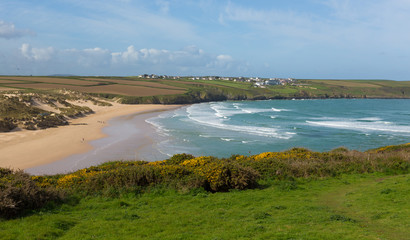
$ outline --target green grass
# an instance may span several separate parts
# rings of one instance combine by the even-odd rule
[[[300,91],[306,92],[309,97],[327,97],[334,98],[343,97],[360,98],[364,97],[369,98],[410,98],[410,81],[372,80],[299,80],[300,83],[307,84],[307,86],[300,88]]]
[[[263,187],[259,189],[221,193],[209,193],[198,189],[183,193],[160,187],[152,188],[145,193],[137,193],[124,195],[118,198],[90,197],[75,202],[35,212],[31,215],[17,219],[0,222],[0,239],[406,239],[410,234],[410,212],[408,201],[410,194],[410,174],[391,176],[377,174],[362,174],[315,180],[277,181],[269,181],[261,182]]]

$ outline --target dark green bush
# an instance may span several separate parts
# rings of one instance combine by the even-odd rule
[[[27,210],[31,210],[43,207],[46,204],[51,201],[58,201],[63,199],[63,193],[52,187],[44,188],[40,188],[35,182],[31,180],[30,176],[22,171],[13,171],[9,169],[0,168],[0,217],[7,218],[15,217]]]
[[[2,119],[4,120],[0,120],[0,132],[7,132],[12,130],[18,126],[16,125],[10,120]]]
[[[68,123],[63,116],[59,115],[49,115],[41,117],[38,121],[37,124],[37,125],[40,129],[44,129],[59,126],[68,125]]]
[[[214,191],[227,191],[230,189],[238,189],[240,190],[254,188],[258,186],[257,182],[261,175],[254,169],[250,167],[246,167],[234,162],[225,162],[222,166],[223,174],[225,178],[223,182],[225,184],[214,186]]]
[[[121,189],[132,189],[136,186],[144,187],[157,184],[161,182],[162,178],[160,174],[160,170],[151,166],[141,165],[139,166],[132,166],[125,168],[120,168],[113,171],[109,171],[91,176],[83,181],[78,181],[73,187],[80,189],[88,193],[94,193],[103,192],[110,188]]]

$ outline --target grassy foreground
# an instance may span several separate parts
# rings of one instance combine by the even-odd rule
[[[183,193],[158,187],[142,194],[129,194],[116,198],[96,196],[84,198],[77,203],[67,203],[54,208],[40,210],[29,216],[17,219],[0,222],[0,239],[407,239],[410,234],[410,209],[408,203],[410,192],[410,175],[387,176],[378,174],[344,176],[319,180],[299,180],[291,184],[285,181],[266,181],[262,183],[264,187],[252,190],[211,193],[199,190]]]
[[[112,162],[62,175],[44,176],[30,176],[20,171],[0,168],[0,239],[406,239],[410,234],[410,206],[408,202],[410,195],[410,143],[401,145],[384,147],[363,152],[353,151],[343,148],[321,153],[301,148],[295,148],[282,152],[269,152],[251,156],[234,155],[230,158],[220,159],[213,157],[196,157],[186,154],[180,154],[166,160],[154,162]]]

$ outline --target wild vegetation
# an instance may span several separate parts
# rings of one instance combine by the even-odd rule
[[[111,162],[67,174],[47,176],[34,176],[30,177],[20,171],[14,171],[7,169],[1,169],[0,182],[0,216],[9,217],[13,214],[17,215],[27,209],[26,204],[23,200],[20,207],[20,197],[28,203],[39,203],[30,207],[41,207],[44,203],[43,199],[55,199],[44,194],[48,192],[60,191],[66,193],[83,196],[97,195],[102,196],[117,197],[124,193],[139,192],[155,186],[164,186],[183,191],[190,191],[194,189],[203,189],[209,192],[225,192],[234,189],[240,190],[256,188],[260,186],[260,180],[281,180],[290,188],[294,188],[295,178],[314,179],[340,176],[344,174],[382,173],[389,174],[407,174],[410,169],[410,144],[395,146],[390,146],[364,152],[351,151],[344,148],[322,153],[299,148],[295,148],[282,152],[269,152],[251,156],[245,156],[235,155],[227,159],[221,159],[213,157],[197,157],[187,154],[178,154],[166,160],[153,162],[136,161],[132,162]],[[39,195],[38,191],[46,191]]]
[[[59,191],[52,187],[48,186],[39,186],[32,180],[30,176],[22,171],[13,171],[9,169],[0,168],[0,217],[8,218],[13,217],[26,210],[36,209],[45,206],[48,202],[61,200],[63,197],[63,192]]]
[[[66,174],[47,176],[29,176],[20,171],[0,169],[0,239],[223,239],[405,239],[410,233],[408,198],[410,193],[410,144],[395,146],[388,146],[363,152],[352,151],[344,148],[339,148],[329,152],[320,153],[298,148],[282,152],[271,152],[250,156],[233,156],[228,159],[220,159],[212,157],[197,157],[187,154],[180,154],[166,160],[154,162],[112,162]]]

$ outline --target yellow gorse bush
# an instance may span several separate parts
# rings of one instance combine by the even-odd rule
[[[251,160],[258,161],[265,159],[272,158],[287,160],[288,159],[310,159],[316,155],[312,152],[308,150],[296,148],[288,151],[282,152],[267,152],[256,155],[250,157]]]
[[[165,165],[167,160],[161,160],[163,161],[159,161],[151,162],[147,163],[147,165],[152,166],[158,166]]]
[[[212,157],[199,157],[192,159],[186,160],[180,164],[186,167],[191,170],[198,175],[205,178],[208,182],[210,184],[210,188],[214,190],[220,189],[222,187],[229,184],[230,178],[231,177],[228,172],[228,170],[225,166],[223,161],[216,159]]]
[[[189,174],[189,171],[185,168],[181,166],[177,165],[157,165],[160,170],[160,175],[163,177],[168,177],[181,178]],[[148,165],[150,165],[149,163]]]
[[[81,189],[103,189],[112,185],[120,187],[124,185],[131,186],[136,184],[140,186],[147,186],[158,183],[173,184],[177,182],[184,184],[190,182],[192,186],[202,186],[208,190],[215,191],[225,191],[232,188],[245,189],[249,185],[255,184],[259,176],[268,177],[284,178],[288,176],[297,177],[304,177],[317,176],[322,177],[353,172],[369,172],[393,170],[405,172],[410,168],[409,159],[410,143],[400,145],[383,147],[365,152],[351,151],[344,149],[343,151],[315,152],[302,148],[295,148],[281,152],[266,152],[251,156],[235,155],[227,159],[222,159],[210,156],[195,157],[188,154],[177,154],[169,159],[155,162],[146,162],[142,161],[124,162],[120,161],[107,163],[101,165],[80,170],[70,174],[51,176],[32,176],[31,179],[40,187],[55,187],[63,189],[71,189],[77,187]],[[4,178],[0,173],[0,187],[11,180]],[[385,157],[380,157],[386,153]]]
[[[65,175],[57,180],[56,188],[69,188],[75,184],[78,184],[85,183],[89,182],[90,178],[99,174],[106,172],[106,171],[99,170],[95,170],[92,168],[89,169],[85,168],[87,169],[82,169],[74,173]]]
[[[401,149],[405,149],[410,148],[410,143],[405,143],[407,144],[397,145],[386,146],[384,147],[378,148],[374,150],[373,151],[377,153],[380,153],[388,151],[395,150],[399,148]]]
[[[11,179],[6,177],[1,177],[0,180],[0,189],[8,183],[12,182],[11,181]]]

